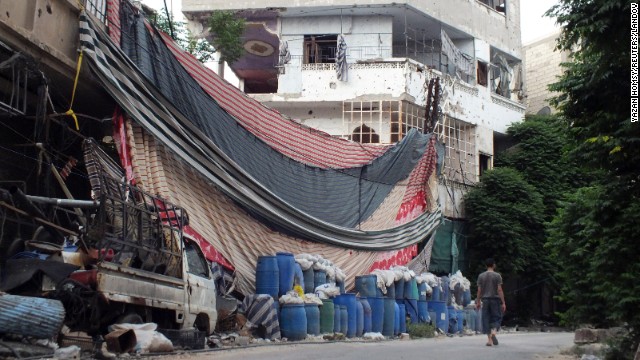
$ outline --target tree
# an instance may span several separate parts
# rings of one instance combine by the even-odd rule
[[[212,42],[216,50],[220,53],[218,74],[223,77],[224,62],[231,64],[238,60],[244,54],[244,50],[241,39],[245,29],[245,21],[241,18],[237,18],[232,11],[214,11],[211,16],[209,21],[210,31],[213,36]]]
[[[559,4],[550,9],[547,15],[554,17],[564,28],[558,42],[558,50],[574,50],[571,62],[564,65],[564,75],[550,88],[560,93],[553,101],[565,117],[576,146],[570,155],[592,172],[594,178],[589,187],[579,189],[567,199],[551,225],[548,247],[554,254],[560,269],[559,276],[565,280],[561,296],[571,307],[562,317],[566,323],[591,322],[595,325],[621,324],[628,323],[631,333],[631,345],[626,350],[633,351],[640,340],[640,284],[636,281],[640,270],[640,247],[636,244],[640,236],[640,179],[638,169],[640,162],[640,123],[630,123],[630,70],[629,21],[631,2],[626,0],[561,0]]]
[[[215,50],[215,49],[205,38],[196,38],[187,30],[185,22],[176,22],[171,13],[168,18],[166,9],[162,9],[161,11],[154,13],[151,17],[154,24],[158,29],[170,35],[173,39],[182,49],[195,56],[200,61],[204,63],[210,61]]]

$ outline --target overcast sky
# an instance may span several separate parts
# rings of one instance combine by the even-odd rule
[[[558,0],[520,0],[521,12],[521,33],[523,45],[550,34],[556,31],[555,21],[542,15],[552,6],[558,2]],[[175,14],[176,19],[182,19],[181,8],[182,0],[166,0],[167,7]],[[160,9],[164,7],[164,0],[143,0],[143,3],[155,9]]]

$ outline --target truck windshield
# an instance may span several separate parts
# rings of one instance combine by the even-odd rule
[[[189,273],[203,277],[208,278],[208,270],[207,263],[203,255],[196,245],[190,242],[185,242],[185,249],[187,257],[188,269]]]

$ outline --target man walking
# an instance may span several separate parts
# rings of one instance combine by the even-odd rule
[[[502,315],[506,310],[506,304],[504,299],[504,295],[502,287],[502,278],[500,274],[495,271],[495,260],[489,257],[485,262],[487,270],[479,275],[477,282],[478,289],[476,303],[477,308],[482,308],[482,319],[483,333],[487,334],[488,338],[486,346],[498,345],[498,340],[496,336],[497,330],[500,326]]]

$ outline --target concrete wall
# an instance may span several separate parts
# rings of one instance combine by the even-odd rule
[[[472,36],[483,40],[509,54],[521,59],[520,20],[520,0],[506,0],[506,15],[496,11],[476,0],[450,0],[446,1],[436,0],[407,0],[399,5],[405,4]],[[354,6],[354,2],[350,0],[301,0],[293,1],[285,0],[240,0],[231,2],[224,0],[182,0],[182,11],[187,14],[191,13],[196,14],[221,9],[231,10],[252,9],[279,8],[284,11],[291,8],[349,8]],[[359,0],[356,5],[359,7],[388,5],[392,3],[387,0]]]
[[[527,113],[535,114],[541,109],[546,106],[550,107],[552,112],[556,111],[549,104],[548,99],[554,95],[548,89],[548,85],[557,81],[557,77],[562,74],[562,69],[559,63],[567,61],[568,53],[566,52],[555,51],[556,41],[558,33],[552,35],[534,42],[527,45],[523,46],[524,57],[526,97]]]

